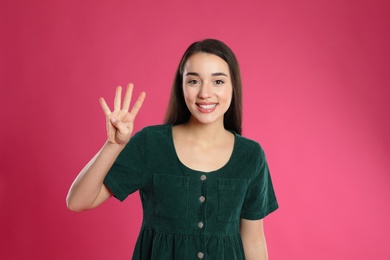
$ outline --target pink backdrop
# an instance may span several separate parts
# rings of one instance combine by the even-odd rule
[[[143,89],[149,94],[137,121],[136,129],[162,122],[175,69],[183,52],[191,42],[208,37],[222,39],[235,51],[241,64],[244,86],[244,135],[260,142],[266,151],[281,209],[265,218],[270,260],[390,259],[389,234],[390,188],[390,131],[389,114],[390,108],[389,47],[390,7],[387,1],[381,0],[226,1],[199,0],[195,1],[27,1],[3,1],[0,5],[1,46],[0,59],[1,112],[0,145],[0,200],[1,206],[0,259],[130,259],[142,216],[138,194],[134,194],[122,204],[113,199],[94,211],[74,214],[66,209],[65,198],[71,183],[84,164],[96,153],[105,140],[104,117],[98,102],[100,95],[112,99],[116,85],[134,82],[137,94]]]

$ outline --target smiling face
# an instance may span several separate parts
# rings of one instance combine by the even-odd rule
[[[200,52],[192,55],[185,63],[183,73],[183,91],[185,102],[191,114],[190,121],[194,120],[199,123],[206,124],[216,123],[223,125],[223,121],[224,115],[230,106],[232,98],[232,93],[233,89],[228,65],[224,60],[217,56],[212,54]]]

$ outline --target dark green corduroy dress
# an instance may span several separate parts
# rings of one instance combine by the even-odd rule
[[[172,132],[172,125],[149,126],[135,134],[119,156],[107,175],[104,182],[117,199],[122,201],[130,194],[139,190],[143,208],[143,222],[133,255],[133,260],[197,260],[201,259],[216,260],[241,260],[245,259],[243,248],[239,231],[239,224],[240,218],[254,220],[263,218],[278,207],[264,154],[259,144],[236,134],[233,152],[227,164],[218,170],[211,172],[201,172],[190,169],[181,163],[177,156],[173,143]]]

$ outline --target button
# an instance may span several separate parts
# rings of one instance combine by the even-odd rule
[[[199,222],[198,225],[199,228],[202,228],[204,226],[203,222]]]
[[[206,175],[201,175],[200,179],[203,181],[206,180]]]
[[[202,204],[205,200],[205,197],[204,196],[200,196],[199,200]]]
[[[204,254],[201,252],[198,253],[198,258],[201,259],[204,257]]]

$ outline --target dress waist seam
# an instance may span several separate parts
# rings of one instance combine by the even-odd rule
[[[169,232],[166,230],[154,227],[146,226],[142,226],[140,231],[147,230],[157,233],[176,236],[176,235],[181,236],[185,236],[212,237],[219,237],[223,238],[230,237],[240,236],[239,232],[232,233],[224,232],[213,233],[205,231],[189,232]]]

